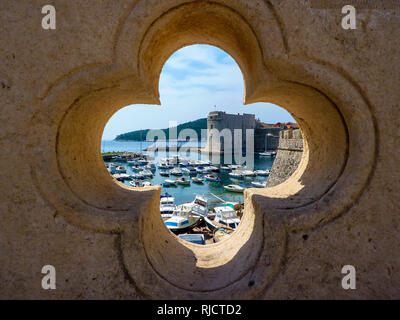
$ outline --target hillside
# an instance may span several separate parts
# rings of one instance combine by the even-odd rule
[[[195,130],[200,141],[201,138],[201,129],[207,129],[207,118],[203,118],[197,120],[181,124],[177,126],[178,137],[181,130],[187,129],[191,129]],[[117,136],[114,140],[117,141],[145,141],[149,128],[144,130],[139,130],[126,133]],[[166,139],[169,139],[169,128],[161,130],[165,132]]]

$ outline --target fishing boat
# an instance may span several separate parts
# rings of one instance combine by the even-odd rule
[[[170,170],[170,174],[176,176],[182,176],[182,171],[178,168],[172,168],[174,169]]]
[[[219,177],[212,174],[207,175],[205,176],[205,180],[213,182],[218,182],[220,181]]]
[[[268,176],[270,174],[270,170],[266,169],[268,170],[256,170],[255,172],[257,176]]]
[[[169,230],[177,234],[185,233],[189,231],[200,224],[204,220],[201,216],[193,214],[190,208],[185,207],[185,205],[179,205],[174,211],[172,217],[166,220],[165,224]]]
[[[241,179],[244,177],[243,173],[239,170],[235,170],[229,173],[230,178],[231,177]]]
[[[265,188],[267,183],[266,182],[262,182],[254,181],[250,183],[255,187],[260,188]]]
[[[183,177],[179,177],[181,178],[177,178],[176,181],[177,184],[186,186],[189,185],[190,185],[191,181]]]
[[[167,219],[171,218],[173,214],[176,209],[175,201],[174,197],[166,193],[165,195],[161,195],[160,200],[160,212],[163,219]]]
[[[235,185],[231,184],[232,185],[223,186],[224,189],[231,192],[242,193],[244,192],[245,188],[239,185]]]
[[[204,179],[199,177],[192,177],[192,181],[195,183],[197,183],[202,184],[204,181]]]
[[[169,176],[169,172],[167,171],[161,171],[158,173],[162,176],[164,176],[168,177]]]
[[[224,203],[214,208],[215,215],[210,215],[204,218],[206,224],[210,231],[213,231],[218,228],[229,228],[233,230],[237,228],[240,223],[240,220],[237,215],[237,211],[240,210],[240,204],[236,203]]]

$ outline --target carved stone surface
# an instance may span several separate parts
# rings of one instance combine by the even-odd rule
[[[57,30],[43,30],[40,23],[42,16],[39,2],[23,0],[0,5],[1,32],[0,43],[1,117],[0,140],[1,151],[0,236],[0,298],[70,299],[105,298],[119,299],[162,298],[400,298],[399,221],[399,128],[400,10],[361,10],[360,27],[356,30],[344,30],[340,27],[341,9],[314,9],[305,1],[230,0],[202,1],[177,0],[53,1],[57,11]],[[304,139],[304,151],[299,167],[289,179],[275,187],[245,191],[245,212],[239,229],[227,240],[206,248],[184,243],[169,233],[163,225],[158,210],[160,190],[155,187],[134,190],[113,181],[105,168],[100,155],[100,141],[105,124],[114,112],[129,104],[159,104],[158,81],[162,66],[171,54],[183,46],[197,43],[216,45],[229,53],[239,64],[245,80],[245,103],[272,102],[286,108],[301,126]],[[357,272],[357,290],[344,291],[341,287],[341,267],[347,264],[355,265]],[[41,289],[41,268],[48,263],[57,269],[57,290]]]

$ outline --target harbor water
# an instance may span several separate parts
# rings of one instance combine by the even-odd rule
[[[190,186],[184,186],[180,185],[168,187],[162,187],[162,193],[165,194],[166,192],[174,197],[176,205],[193,201],[196,194],[203,195],[208,198],[208,207],[212,208],[221,203],[214,195],[228,201],[239,202],[243,203],[244,199],[243,194],[230,192],[223,188],[224,185],[235,184],[240,184],[246,187],[252,187],[251,182],[255,181],[262,182],[266,182],[268,177],[263,176],[251,177],[247,177],[243,179],[234,179],[229,176],[228,172],[221,171],[220,173],[213,173],[221,178],[221,182],[211,182],[205,181],[201,184],[191,182]],[[148,142],[126,141],[122,142],[114,141],[102,141],[101,148],[101,153],[126,152],[141,153],[145,149],[154,143]],[[185,152],[181,153],[171,152],[160,152],[153,153],[154,158],[154,163],[157,164],[163,159],[178,154],[183,157],[192,160],[211,160],[207,154],[201,154],[197,152]],[[254,170],[262,170],[271,169],[274,161],[274,157],[261,157],[255,154],[254,159]],[[160,176],[158,167],[152,179],[146,179],[154,185],[162,185],[166,179],[176,179],[173,176],[167,177]],[[133,175],[134,173],[129,165],[125,163],[121,163],[127,170],[126,174]],[[129,185],[129,181],[125,181],[125,185]],[[220,161],[224,165],[222,157]],[[202,148],[205,143],[201,143]],[[189,177],[187,174],[183,177]]]

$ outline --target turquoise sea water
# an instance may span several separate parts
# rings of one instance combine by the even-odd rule
[[[244,202],[243,194],[233,193],[226,191],[222,185],[235,184],[240,183],[250,187],[252,181],[258,181],[262,182],[266,181],[269,177],[257,177],[247,178],[240,180],[234,180],[226,173],[222,172],[217,174],[221,178],[221,182],[205,182],[202,184],[197,184],[192,182],[190,186],[179,186],[166,188],[162,187],[162,193],[167,192],[175,197],[175,201],[177,205],[184,203],[193,201],[196,194],[204,195],[209,199],[208,203],[210,208],[222,203],[211,194],[216,195],[224,200],[229,201]],[[102,141],[101,152],[142,152],[144,148],[153,144],[150,142],[134,142]],[[254,170],[263,169],[271,169],[274,159],[270,157],[259,157],[255,154],[254,159]],[[187,153],[178,153],[183,157],[195,160],[209,160],[208,155],[202,154],[195,152]],[[175,177],[163,177],[159,175],[158,167],[154,176],[150,181],[154,185],[161,185],[167,179],[175,179]],[[163,152],[158,152],[154,154],[155,158],[154,163],[159,163],[161,159],[174,155],[177,153]],[[127,174],[132,174],[134,173],[128,165],[121,163],[127,170]],[[223,157],[219,160],[223,164]],[[128,181],[124,183],[129,185]]]

